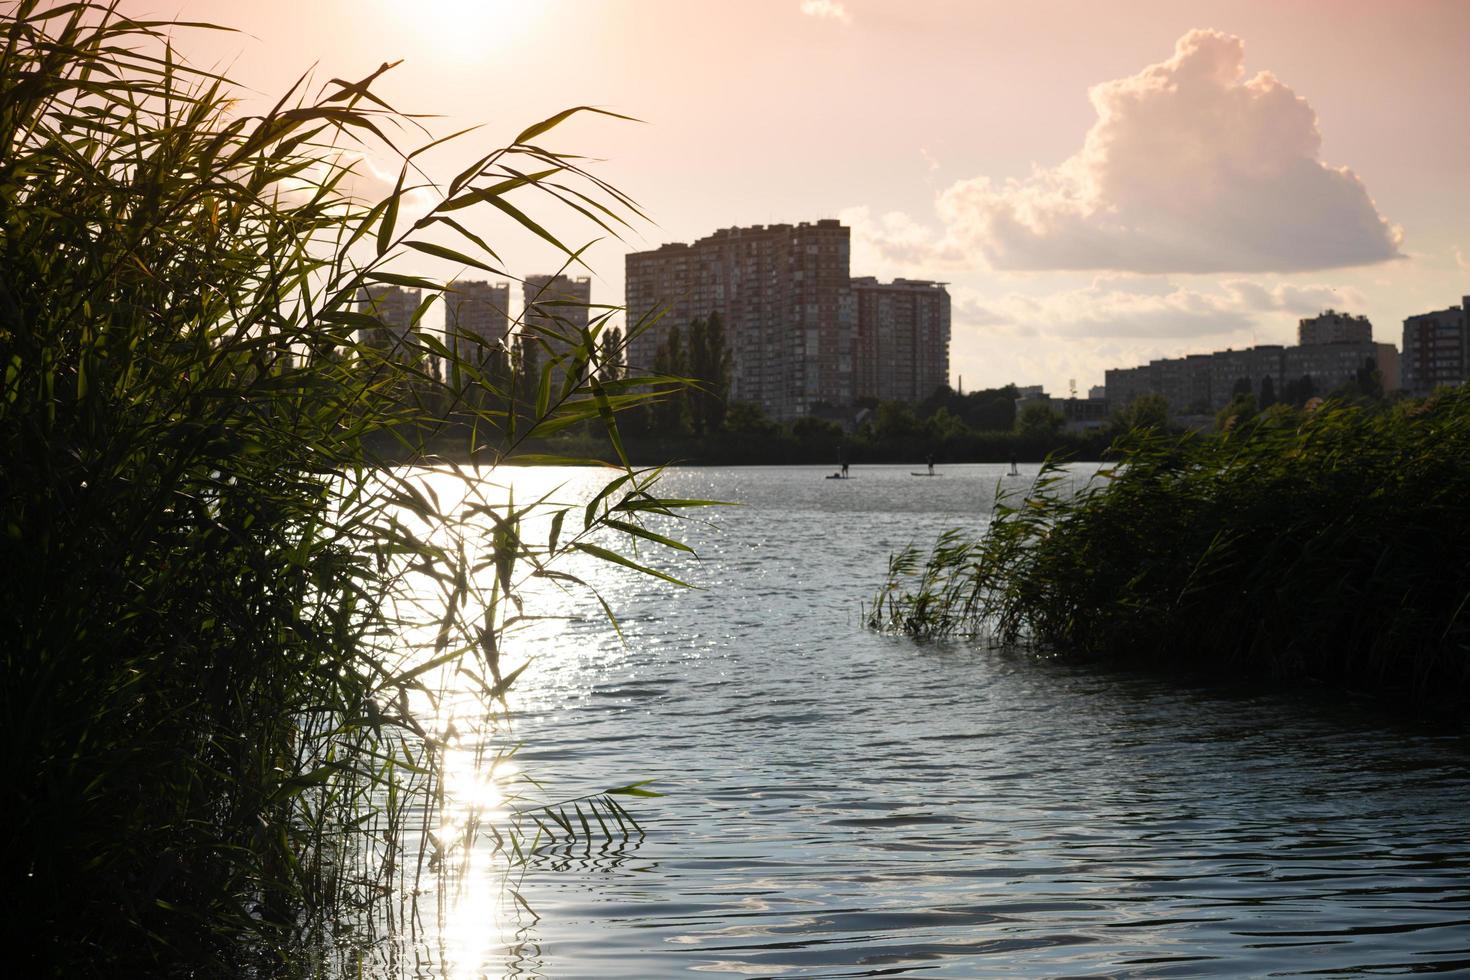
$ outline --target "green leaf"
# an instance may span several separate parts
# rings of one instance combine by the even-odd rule
[[[686,588],[693,588],[689,584],[672,576],[647,566],[638,563],[624,556],[605,548],[585,542],[576,542],[572,547],[608,562],[618,564],[655,578]]]
[[[654,782],[654,780],[649,779],[606,790],[604,795],[617,796],[651,797],[661,797],[665,794],[642,788]]]

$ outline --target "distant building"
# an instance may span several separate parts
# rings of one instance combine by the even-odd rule
[[[1465,296],[1462,306],[1407,317],[1403,322],[1403,349],[1402,370],[1404,387],[1414,394],[1424,394],[1441,385],[1461,385],[1470,375],[1470,352],[1467,348],[1467,335],[1470,331],[1470,296]]]
[[[1088,388],[1088,400],[1097,401],[1101,401],[1106,400],[1107,396],[1106,385],[1095,385]]]
[[[1356,381],[1359,373],[1371,360],[1380,374],[1384,392],[1398,390],[1401,386],[1399,350],[1390,344],[1367,342],[1352,342],[1286,348],[1283,363],[1283,375],[1286,383],[1305,377],[1310,377],[1317,392],[1323,394]],[[1283,389],[1277,386],[1276,392],[1279,397]]]
[[[838,221],[829,219],[812,223],[726,228],[691,244],[671,244],[626,256],[626,302],[630,336],[627,359],[631,370],[648,369],[672,326],[686,332],[691,321],[720,312],[732,356],[731,400],[755,402],[772,418],[787,419],[808,415],[819,405],[846,406],[854,401],[854,309],[849,279],[850,231]],[[662,314],[658,320],[640,332],[638,325]]]
[[[414,315],[421,303],[421,290],[392,286],[368,286],[359,291],[358,311],[379,321],[380,326],[358,329],[358,340],[362,345],[384,351],[403,348],[405,337],[410,331]]]
[[[854,393],[856,398],[873,397],[881,400],[922,401],[948,382],[950,327],[950,297],[942,282],[900,279],[884,284],[871,276],[850,279],[856,312],[856,331]]]
[[[564,343],[576,341],[589,323],[590,281],[588,277],[569,277],[565,275],[536,274],[527,276],[523,285],[523,308],[521,331],[529,331],[554,343],[559,339]]]
[[[393,286],[369,286],[359,291],[358,311],[379,321],[380,326],[358,329],[358,341],[364,346],[384,353],[400,363],[413,365],[433,379],[438,380],[440,376],[439,358],[426,350],[411,334],[414,326],[414,317],[421,304],[421,290]]]
[[[446,346],[458,356],[468,359],[483,359],[487,352],[503,345],[509,332],[509,284],[470,280],[454,282],[446,295]]]
[[[1323,394],[1355,381],[1370,361],[1380,374],[1385,392],[1400,388],[1399,355],[1394,345],[1364,341],[1335,341],[1296,346],[1266,345],[1155,361],[1135,368],[1107,370],[1105,389],[1110,410],[1117,411],[1146,393],[1164,396],[1172,415],[1194,415],[1218,412],[1239,392],[1248,392],[1258,398],[1283,399],[1288,384],[1310,377],[1314,391]]]
[[[1108,423],[1109,411],[1107,399],[1090,396],[1086,399],[1073,397],[1057,400],[1053,403],[1061,410],[1064,420],[1064,427],[1067,431],[1080,432],[1104,428]]]
[[[590,323],[590,279],[586,277],[571,277],[564,275],[536,274],[525,277],[523,288],[523,311],[519,331],[523,338],[536,338],[553,357],[560,357],[580,342],[582,333]],[[558,371],[554,389],[559,391],[560,381],[571,366],[564,363]]]
[[[1361,315],[1355,316],[1329,309],[1314,317],[1300,319],[1298,329],[1298,344],[1302,346],[1343,343],[1372,343],[1372,324],[1366,317]]]

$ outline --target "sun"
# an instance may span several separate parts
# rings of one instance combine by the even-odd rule
[[[418,46],[436,59],[465,64],[493,57],[522,41],[539,14],[538,4],[527,0],[387,0],[396,27],[417,40]]]

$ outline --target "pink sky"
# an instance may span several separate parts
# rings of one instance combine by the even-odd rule
[[[178,47],[197,64],[225,66],[264,100],[316,64],[319,78],[365,76],[384,61],[404,59],[378,90],[402,109],[437,113],[436,132],[482,122],[481,132],[431,159],[444,175],[533,122],[569,105],[595,104],[647,120],[645,125],[587,118],[565,128],[549,145],[602,158],[597,171],[637,199],[655,223],[591,249],[595,302],[622,302],[622,253],[699,237],[723,226],[841,217],[853,226],[853,273],[946,279],[955,301],[951,369],[968,387],[1043,383],[1054,392],[1101,383],[1104,369],[1169,355],[1294,339],[1296,318],[1330,305],[1372,318],[1376,339],[1399,343],[1403,316],[1458,303],[1470,289],[1470,128],[1462,104],[1470,77],[1470,4],[1451,0],[1240,2],[944,2],[869,0],[751,0],[728,4],[665,0],[312,0],[251,2],[124,0],[125,12],[229,23],[243,35],[179,34]],[[556,268],[553,253],[502,226],[487,228],[516,275]],[[594,231],[563,222],[558,230],[589,240]],[[455,269],[425,265],[417,270],[449,277]]]

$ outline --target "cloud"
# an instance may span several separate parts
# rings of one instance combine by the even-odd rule
[[[1246,339],[1259,330],[1259,342],[1288,342],[1294,334],[1294,318],[1329,307],[1361,308],[1365,299],[1355,290],[1319,285],[1278,284],[1270,286],[1251,280],[1226,280],[1217,288],[1199,289],[1176,285],[1156,277],[1145,278],[1100,276],[1087,286],[1035,296],[1015,292],[980,303],[977,294],[955,304],[952,316],[956,328],[974,328],[977,334],[1103,339],[1126,338],[1191,342],[1207,338]]]
[[[800,7],[801,13],[821,19],[829,19],[836,20],[845,24],[851,23],[851,16],[841,0],[802,0]]]
[[[1458,246],[1454,249],[1456,264],[1463,270],[1470,271],[1470,261]]]
[[[971,265],[966,252],[958,243],[941,238],[932,230],[902,211],[890,211],[875,217],[866,205],[841,209],[838,219],[850,228],[852,247],[851,265],[865,274],[887,276],[911,274],[931,277],[943,270],[965,269]]]
[[[1093,86],[1089,93],[1098,117],[1079,152],[1055,168],[1037,170],[1026,179],[997,183],[983,176],[955,183],[939,197],[938,208],[949,238],[984,256],[993,268],[1017,270],[1113,269],[1147,273],[1286,272],[1369,264],[1400,257],[1401,232],[1381,217],[1362,182],[1351,170],[1322,163],[1317,118],[1309,104],[1267,71],[1245,80],[1242,40],[1214,31],[1194,30],[1179,40],[1173,57],[1131,76]]]

